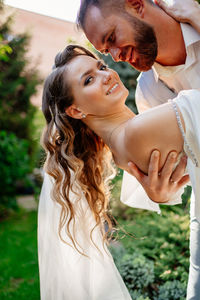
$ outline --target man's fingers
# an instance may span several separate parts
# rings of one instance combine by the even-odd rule
[[[154,150],[151,155],[150,160],[148,171],[149,183],[151,186],[156,180],[157,182],[158,177],[159,165],[160,156],[160,152],[158,150]]]
[[[177,157],[177,153],[174,151],[173,151],[169,153],[167,157],[166,161],[163,167],[161,172],[161,176],[163,180],[163,181],[168,182],[173,172],[173,170]]]
[[[187,163],[187,156],[184,155],[181,159],[180,162],[176,168],[171,176],[171,180],[177,182],[182,178],[185,172],[185,170]]]
[[[186,185],[190,180],[188,173],[187,175],[185,175],[179,180],[178,184],[178,188],[180,188]]]
[[[141,183],[142,183],[142,181],[145,175],[143,174],[133,162],[128,162],[129,172],[130,173]]]

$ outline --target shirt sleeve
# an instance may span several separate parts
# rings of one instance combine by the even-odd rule
[[[166,86],[164,82],[160,80],[161,79],[156,80],[152,69],[146,72],[142,72],[139,76],[137,80],[138,82],[135,95],[136,103],[139,113],[140,113],[152,107],[165,103],[168,99],[172,99],[176,97],[178,95],[172,91]]]

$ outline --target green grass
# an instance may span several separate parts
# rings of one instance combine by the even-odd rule
[[[0,299],[3,300],[26,300],[40,300],[39,291],[39,277],[38,272],[37,249],[37,213],[35,212],[21,212],[10,217],[0,223]]]

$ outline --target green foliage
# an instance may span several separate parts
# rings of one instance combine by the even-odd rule
[[[150,300],[150,298],[146,295],[141,295],[141,293],[136,290],[132,291],[131,289],[130,293],[132,300]]]
[[[170,300],[185,300],[186,296],[186,284],[184,283],[182,283],[176,280],[172,281],[167,281],[166,283],[159,287],[158,296],[159,297],[155,297],[154,300],[161,300],[165,299]]]
[[[39,288],[39,280],[37,252],[37,212],[25,213],[21,211],[20,212],[11,216],[7,219],[0,223],[0,258],[1,256],[0,265],[0,300],[26,300],[33,300],[40,299]]]
[[[161,216],[154,213],[146,212],[138,212],[138,214],[132,215],[133,222],[127,221],[123,221],[123,224],[128,226],[125,227],[127,231],[133,234],[136,238],[125,237],[122,241],[129,254],[138,251],[146,257],[154,261],[155,263],[155,272],[156,280],[160,283],[169,280],[179,280],[186,283],[189,264],[189,248],[188,244],[189,234],[189,217],[186,212],[178,212],[178,207],[176,213],[168,209],[163,208]]]
[[[12,48],[8,45],[3,40],[2,36],[0,34],[0,60],[4,61],[8,61],[9,59],[8,54],[11,54],[12,52]]]
[[[183,201],[183,205],[167,206],[165,205],[161,206],[162,214],[158,215],[157,213],[128,207],[119,202],[121,179],[122,175],[120,170],[119,174],[113,181],[114,188],[112,192],[111,210],[115,217],[118,221],[116,234],[120,239],[112,248],[112,254],[119,270],[128,288],[133,299],[144,299],[147,297],[152,300],[158,300],[183,299],[186,292],[186,287],[188,278],[189,262],[189,207],[188,198],[191,192],[191,187],[187,187],[182,197]],[[132,272],[131,259],[136,259],[134,265],[139,269]],[[141,277],[140,272],[144,275],[145,279],[138,283],[135,277]],[[135,279],[133,284],[130,278]],[[143,262],[145,268],[141,268]],[[155,271],[148,273],[147,270]],[[166,295],[163,293],[166,289]],[[151,279],[154,277],[153,282]],[[122,263],[124,260],[124,266]]]
[[[17,182],[20,179],[25,179],[26,175],[30,170],[30,160],[28,154],[28,142],[24,140],[18,139],[14,133],[9,134],[4,131],[0,131],[0,171],[1,169],[0,176],[0,217],[5,213],[5,208],[16,208],[16,198],[15,198]]]
[[[8,17],[5,22],[0,24],[0,102],[0,129],[9,132],[15,133],[18,138],[28,139],[29,143],[29,153],[33,154],[37,144],[33,141],[32,132],[34,131],[33,122],[34,115],[37,109],[31,104],[30,99],[36,92],[37,85],[41,83],[41,80],[34,66],[29,67],[29,62],[26,55],[28,48],[30,38],[26,33],[19,35],[13,35],[11,27],[12,17]],[[0,16],[2,12],[2,3],[1,1]]]
[[[110,247],[110,249],[116,265],[133,299],[139,299],[143,300],[148,299],[148,291],[150,294],[152,289],[151,285],[154,281],[154,263],[146,258],[141,254],[137,252],[133,252],[132,254],[127,254],[125,248],[119,245],[114,245]]]
[[[122,276],[126,282],[127,285],[130,290],[132,289],[132,290],[136,289],[141,291],[146,289],[154,280],[154,266],[153,262],[147,259],[142,255],[140,254],[134,253],[132,254],[126,254],[122,259],[120,265],[120,269],[119,267]]]
[[[134,252],[131,254],[126,254],[124,249],[121,247],[111,247],[111,252],[113,256],[114,260],[127,287],[131,293],[136,293],[138,298],[138,293],[146,297],[147,296],[147,291],[152,289],[151,285],[154,281],[154,263],[146,258],[141,254]]]

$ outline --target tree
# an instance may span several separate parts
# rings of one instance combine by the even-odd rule
[[[26,33],[19,35],[14,35],[11,27],[12,21],[12,17],[8,17],[5,21],[0,22],[0,170],[0,217],[4,216],[11,207],[13,209],[17,207],[16,196],[19,184],[24,187],[30,184],[27,180],[27,175],[32,172],[34,165],[34,159],[37,148],[37,144],[33,138],[33,122],[34,116],[37,110],[30,102],[31,96],[35,94],[37,85],[42,82],[35,67],[29,67],[29,62],[26,56],[30,39]],[[0,21],[4,10],[3,1],[0,0]]]
[[[13,34],[11,26],[12,22],[12,17],[8,17],[3,23],[0,23],[0,130],[4,130],[9,133],[15,133],[18,138],[22,138],[28,140],[30,145],[30,153],[34,152],[35,145],[32,137],[33,129],[33,120],[36,109],[31,103],[30,100],[31,96],[35,94],[37,86],[41,83],[41,79],[36,69],[37,68],[29,67],[29,62],[26,56],[30,39],[27,33],[16,35]],[[3,1],[0,0],[0,15],[3,14]]]

